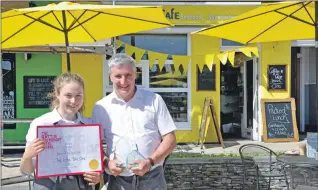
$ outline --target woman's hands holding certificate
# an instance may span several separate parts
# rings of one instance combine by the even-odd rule
[[[95,185],[100,182],[101,178],[101,174],[97,172],[85,172],[87,173],[83,174],[85,180],[88,181],[89,185]]]
[[[45,148],[45,143],[42,139],[38,138],[37,138],[33,140],[28,146],[24,154],[24,158],[29,159],[30,159],[38,155],[38,153],[44,150]]]

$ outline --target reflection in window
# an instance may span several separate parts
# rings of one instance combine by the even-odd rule
[[[222,39],[221,41],[221,45],[224,46],[243,46],[245,45],[238,42],[233,41],[225,39]]]
[[[160,72],[159,70],[159,66],[158,64],[154,64],[152,68],[151,68],[149,72],[150,80],[149,78],[150,84],[148,85],[152,88],[187,88],[187,74],[183,69],[181,65],[179,69],[175,69],[173,64],[165,64],[162,70]]]
[[[162,97],[165,102],[172,117],[175,122],[186,122],[188,121],[187,116],[187,92],[164,92],[160,93],[157,93]]]
[[[15,77],[16,79],[15,60],[15,54],[10,54],[4,53],[3,55],[2,53],[1,67],[3,75],[2,74],[3,86],[3,119],[15,119],[16,117],[16,82]],[[5,124],[3,125],[4,129],[16,129],[16,124],[14,123],[12,124]]]
[[[187,55],[187,36],[186,34],[178,35],[156,35],[144,34],[146,35],[123,36],[119,37],[119,40],[123,41],[123,42],[143,49],[157,52],[162,53],[169,54],[168,59],[168,60],[172,60],[171,55]],[[147,51],[146,51],[142,59],[144,60],[148,60],[148,56]],[[124,47],[120,47],[120,52],[125,52]]]

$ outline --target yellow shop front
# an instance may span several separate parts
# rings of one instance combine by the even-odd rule
[[[133,56],[137,63],[137,78],[136,83],[140,88],[144,88],[160,94],[163,98],[178,128],[177,135],[177,143],[188,142],[197,142],[198,140],[204,100],[205,97],[212,97],[218,121],[224,139],[244,138],[262,141],[261,115],[259,106],[260,98],[275,98],[290,97],[290,87],[283,91],[271,93],[267,91],[267,65],[272,64],[287,64],[287,81],[290,81],[290,42],[281,42],[260,44],[250,51],[242,49],[242,45],[228,40],[203,36],[191,35],[191,33],[212,24],[217,24],[260,5],[250,5],[163,5],[166,16],[176,27],[156,30],[122,36],[118,37],[116,41],[117,53],[124,52]],[[72,58],[73,70],[81,74],[86,81],[86,86],[91,89],[86,91],[86,105],[87,109],[85,115],[90,116],[92,106],[96,100],[101,98],[112,91],[112,85],[108,74],[107,57],[100,54],[73,54]],[[204,142],[218,142],[216,132],[209,116],[207,122],[207,130]],[[90,71],[84,65],[88,63]],[[65,66],[65,55],[62,62]],[[148,5],[144,1],[142,5]]]

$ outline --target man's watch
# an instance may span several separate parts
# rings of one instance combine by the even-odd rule
[[[148,158],[148,159],[150,162],[151,166],[154,166],[155,165],[153,159],[152,158]]]

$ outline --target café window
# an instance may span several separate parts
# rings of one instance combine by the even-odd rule
[[[3,54],[2,55],[2,60],[1,67],[2,71],[3,89],[3,119],[15,119],[16,117],[16,82],[15,77],[16,79],[15,60],[15,54],[11,54],[5,53]],[[16,129],[16,124],[14,123],[12,124],[4,124],[4,129]]]
[[[225,39],[222,39],[221,42],[221,46],[243,46],[245,45],[238,42],[233,41]]]
[[[188,107],[189,94],[188,81],[188,75],[181,64],[179,68],[175,68],[173,62],[171,55],[187,55],[187,34],[169,35],[162,34],[158,35],[152,34],[145,34],[141,35],[128,35],[119,37],[119,40],[136,47],[160,53],[170,54],[169,55],[161,71],[156,61],[151,68],[149,64],[147,50],[138,65],[139,69],[137,71],[138,76],[136,83],[140,88],[144,88],[159,94],[164,100],[170,113],[179,129],[190,129]],[[117,50],[117,53],[124,53],[125,51],[124,46]],[[106,89],[106,93],[112,91],[112,87],[110,86]]]

